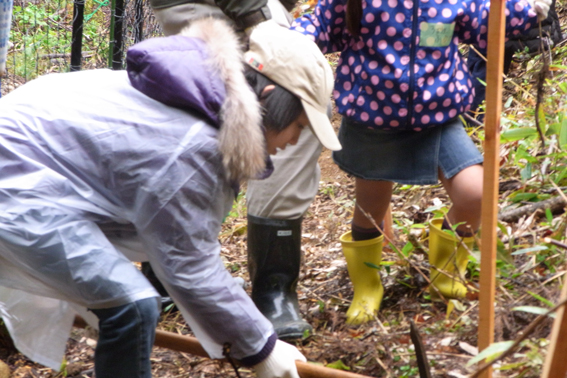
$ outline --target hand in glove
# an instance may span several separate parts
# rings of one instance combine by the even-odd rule
[[[296,360],[306,362],[306,358],[301,354],[297,348],[280,340],[277,340],[273,350],[269,356],[265,360],[254,366],[258,378],[299,378],[295,363]]]
[[[549,10],[552,3],[552,0],[528,0],[528,2],[532,8],[536,13],[538,16],[539,21],[542,21],[546,19],[548,15]]]

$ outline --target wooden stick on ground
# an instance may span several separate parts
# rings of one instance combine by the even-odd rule
[[[155,346],[166,348],[177,351],[191,354],[202,357],[209,358],[209,356],[197,339],[193,337],[181,335],[175,333],[158,330],[156,330]],[[370,377],[345,371],[323,367],[318,365],[296,361],[296,367],[301,378],[370,378]],[[85,328],[88,324],[81,318],[77,316],[74,323],[74,327]]]
[[[486,99],[487,108],[485,117],[484,166],[484,175],[481,225],[482,229],[481,242],[481,260],[480,283],[478,336],[478,346],[481,351],[494,342],[494,311],[496,264],[496,234],[498,207],[499,157],[499,134],[502,105],[502,78],[504,59],[505,4],[503,0],[491,0],[489,19],[487,55],[488,60],[486,82],[487,82]],[[492,378],[492,368],[489,367],[482,373],[481,378]]]
[[[563,197],[559,196],[538,202],[525,205],[515,209],[509,210],[503,212],[498,215],[498,220],[506,222],[517,222],[521,217],[526,215],[530,215],[539,210],[543,210],[548,209],[554,214],[558,213],[564,210],[565,206],[567,205],[567,201]]]

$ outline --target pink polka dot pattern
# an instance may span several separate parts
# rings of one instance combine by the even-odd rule
[[[486,49],[488,21],[489,0],[363,0],[363,15],[361,21],[360,35],[355,38],[346,28],[346,0],[320,0],[313,12],[294,21],[292,28],[307,35],[315,41],[323,52],[341,52],[336,71],[335,89],[333,94],[339,113],[371,128],[420,130],[444,123],[469,108],[474,98],[471,76],[458,49],[459,43],[471,43],[481,50]],[[507,34],[523,33],[537,23],[535,13],[525,0],[506,0]],[[440,24],[450,26],[454,35],[434,37],[436,31],[425,33],[424,28]],[[414,11],[419,17],[414,20]]]

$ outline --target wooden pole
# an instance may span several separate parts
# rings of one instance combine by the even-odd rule
[[[164,331],[156,330],[156,337],[154,345],[160,347],[166,348],[199,356],[209,358],[209,356],[196,338],[188,336],[180,335],[173,333]],[[300,361],[296,361],[296,366],[300,377],[303,378],[370,378],[369,377],[341,370],[333,369]]]
[[[556,317],[554,322],[550,339],[550,344],[548,348],[546,359],[544,366],[542,378],[565,378],[567,371],[567,359],[564,354],[567,349],[567,316],[565,313],[565,306],[561,306],[556,313]],[[564,281],[560,298],[560,302],[567,298],[567,285]]]
[[[209,356],[196,338],[159,330],[156,330],[156,335],[154,345],[156,346],[187,353],[202,357],[209,358]],[[370,377],[346,371],[328,368],[321,366],[299,361],[295,361],[300,378],[372,378]],[[85,328],[88,324],[80,317],[75,317],[74,327]]]
[[[494,340],[494,315],[496,260],[496,249],[497,241],[496,237],[498,206],[499,158],[499,134],[502,105],[502,79],[504,59],[505,9],[505,0],[492,0],[490,6],[487,49],[486,102],[484,154],[484,171],[483,196],[481,214],[481,261],[478,334],[478,343],[479,351],[487,348]],[[481,378],[492,378],[492,367],[482,373]]]

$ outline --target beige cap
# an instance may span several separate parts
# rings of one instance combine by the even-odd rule
[[[255,27],[250,34],[249,49],[245,54],[245,61],[252,67],[276,83],[300,98],[314,133],[323,145],[330,150],[336,151],[342,148],[328,117],[327,108],[333,88],[333,72],[328,62],[315,43],[302,34],[278,25],[273,20],[268,20]]]

